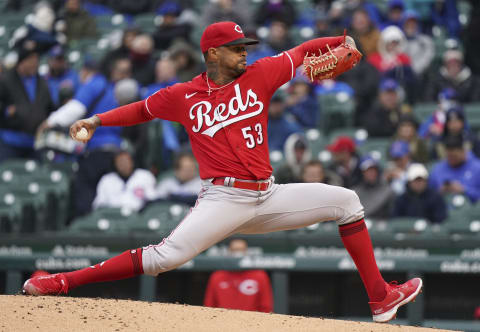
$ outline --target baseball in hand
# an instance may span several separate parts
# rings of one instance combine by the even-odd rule
[[[86,128],[82,127],[76,134],[76,139],[81,140],[86,140],[88,137],[88,132]]]

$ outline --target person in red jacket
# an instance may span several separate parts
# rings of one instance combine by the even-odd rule
[[[273,300],[270,280],[266,272],[262,270],[228,271],[220,270],[215,272],[210,276],[207,287],[204,300],[204,305],[208,307],[212,307],[253,311],[268,312],[273,312]],[[246,241],[242,239],[233,239],[229,245],[229,251],[233,256],[244,255],[247,251],[248,246]]]

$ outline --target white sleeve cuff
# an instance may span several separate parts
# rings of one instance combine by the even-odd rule
[[[52,127],[53,126],[60,126],[65,127],[69,126],[79,119],[87,113],[87,109],[84,104],[77,100],[73,99],[64,105],[50,115],[47,120],[47,124]]]

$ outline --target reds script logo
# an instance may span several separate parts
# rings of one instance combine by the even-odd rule
[[[242,101],[241,91],[238,83],[234,86],[235,96],[228,102],[228,109],[226,104],[222,103],[218,104],[212,112],[212,104],[207,101],[202,101],[195,104],[190,108],[189,116],[192,121],[196,119],[197,123],[192,127],[192,131],[196,133],[202,131],[204,124],[207,128],[200,133],[212,137],[222,128],[229,126],[229,125],[257,115],[261,113],[264,107],[262,102],[257,100],[257,96],[250,88],[247,92],[246,101]],[[257,110],[232,118],[230,117],[235,116],[240,112],[245,112],[249,107],[253,107],[258,106]]]

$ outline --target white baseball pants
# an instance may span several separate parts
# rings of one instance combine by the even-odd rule
[[[144,273],[153,276],[173,269],[187,262],[203,251],[220,241],[234,234],[253,234],[264,233],[301,228],[319,222],[333,220],[339,225],[347,224],[361,219],[364,215],[363,207],[357,195],[354,191],[341,187],[317,183],[286,184],[282,185],[274,184],[266,191],[254,191],[216,185],[212,185],[210,181],[205,180],[196,205],[178,226],[161,243],[144,247],[142,255]]]

